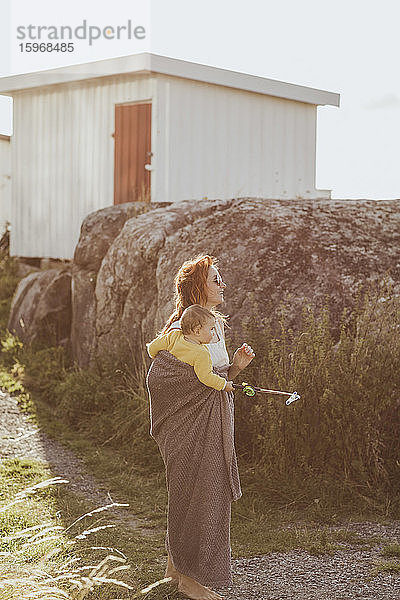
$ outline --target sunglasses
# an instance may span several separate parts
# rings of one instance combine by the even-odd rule
[[[216,282],[220,287],[225,284],[224,283],[222,278],[220,274],[218,272],[216,275]]]

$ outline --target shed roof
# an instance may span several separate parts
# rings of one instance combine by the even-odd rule
[[[107,77],[123,74],[156,73],[198,81],[298,101],[318,105],[326,105],[339,106],[340,95],[336,93],[252,75],[240,72],[224,69],[150,53],[141,53],[131,55],[28,73],[4,77],[0,77],[0,94],[11,95],[20,90],[98,78]]]

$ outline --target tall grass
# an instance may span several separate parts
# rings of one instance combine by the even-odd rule
[[[163,464],[157,448],[149,434],[149,405],[145,385],[144,361],[135,369],[134,361],[111,359],[92,368],[83,370],[76,366],[72,367],[54,387],[51,402],[57,416],[68,422],[71,427],[90,437],[96,443],[103,447],[116,449],[133,467],[136,474],[141,474],[149,477],[163,470]]]
[[[400,475],[399,470],[400,390],[400,299],[387,283],[365,291],[360,295],[353,311],[344,311],[338,340],[332,336],[333,325],[327,307],[317,317],[310,306],[304,307],[302,329],[296,333],[286,328],[283,314],[280,336],[275,337],[268,331],[258,329],[256,320],[249,320],[245,326],[248,336],[257,353],[257,358],[245,374],[246,381],[270,388],[292,391],[296,389],[303,397],[287,408],[283,399],[259,395],[251,399],[242,396],[237,402],[237,432],[240,448],[250,462],[254,462],[261,477],[269,480],[271,488],[280,484],[286,489],[305,490],[305,497],[326,495],[337,505],[361,499],[372,506],[378,500],[395,504],[399,510]]]
[[[81,600],[85,598],[111,598],[116,594],[131,598],[143,597],[148,591],[171,579],[164,578],[139,591],[132,580],[126,581],[125,573],[131,570],[127,558],[119,549],[97,544],[97,534],[115,526],[101,520],[103,512],[128,504],[113,503],[93,509],[75,519],[67,526],[60,524],[60,515],[55,519],[54,485],[69,484],[67,480],[57,477],[39,481],[9,496],[9,488],[19,487],[15,480],[23,480],[30,477],[35,478],[44,468],[32,463],[15,460],[3,462],[0,474],[2,494],[8,497],[0,505],[0,599],[5,600],[35,599],[48,600],[62,599]]]

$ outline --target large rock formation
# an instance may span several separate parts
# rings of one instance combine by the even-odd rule
[[[49,335],[55,343],[67,343],[71,336],[73,354],[80,366],[86,366],[101,356],[125,356],[126,360],[136,359],[145,342],[163,325],[173,308],[173,278],[180,265],[187,259],[202,252],[218,257],[221,272],[227,285],[226,302],[220,309],[231,316],[232,333],[242,333],[243,323],[250,315],[254,315],[261,329],[267,323],[277,326],[280,304],[288,305],[288,324],[295,329],[299,326],[303,307],[306,301],[319,308],[328,302],[337,324],[344,307],[352,304],[360,283],[386,278],[393,282],[395,291],[400,289],[400,200],[379,201],[335,200],[329,201],[236,199],[227,201],[184,202],[167,205],[132,203],[106,208],[89,215],[83,223],[72,267],[72,300],[71,295],[71,274],[68,268],[52,269],[30,274],[21,281],[14,296],[8,327],[27,342]]]
[[[97,274],[104,256],[126,221],[140,214],[156,209],[161,204],[136,202],[107,208],[88,215],[82,224],[80,240],[75,253],[73,268],[74,272],[73,291],[71,303],[71,266],[68,264],[58,267],[41,270],[23,263],[18,264],[18,271],[20,275],[28,274],[20,281],[13,298],[8,324],[8,329],[18,335],[22,341],[28,344],[39,339],[46,343],[68,345],[79,336],[79,344],[74,345],[75,357],[80,364],[86,364],[87,353],[80,354],[80,349],[85,347],[86,321],[91,324],[95,305],[94,288]],[[41,259],[48,267],[54,262],[49,259]],[[72,309],[79,315],[79,319],[72,319]],[[90,341],[91,345],[93,332],[89,327]],[[71,335],[71,324],[73,320],[74,328]]]
[[[135,220],[139,215],[153,211],[162,205],[165,209],[168,204],[133,202],[104,208],[88,215],[82,223],[79,241],[75,249],[72,271],[73,275],[72,290],[72,312],[71,339],[73,355],[80,366],[87,365],[96,354],[96,341],[97,301],[98,293],[95,293],[97,282],[97,276],[103,260],[127,220],[131,219]]]
[[[261,327],[268,322],[277,323],[279,305],[285,301],[290,307],[288,322],[294,328],[299,326],[302,307],[308,301],[318,308],[328,301],[337,321],[345,305],[352,305],[359,283],[389,277],[398,288],[400,284],[400,201],[340,200],[335,201],[238,199],[227,201],[180,202],[158,208],[131,218],[123,205],[93,213],[83,222],[81,238],[75,252],[72,289],[73,317],[72,339],[74,353],[79,364],[86,365],[100,356],[130,355],[133,359],[145,341],[151,339],[173,310],[173,277],[183,261],[200,253],[207,253],[218,257],[221,272],[227,285],[225,305],[218,307],[224,312],[230,314],[232,330],[240,333],[243,320],[250,314],[256,315]]]
[[[20,339],[26,343],[30,343],[36,340],[44,340],[56,344],[68,345],[70,337],[71,311],[71,274],[67,268],[62,269],[50,269],[40,272],[34,272],[28,275],[21,280],[14,295],[7,327],[12,332],[16,333]]]

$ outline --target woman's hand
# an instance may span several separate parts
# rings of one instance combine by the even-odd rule
[[[237,373],[244,369],[252,361],[255,356],[253,349],[247,343],[243,343],[242,346],[235,351],[231,368],[235,373]]]
[[[233,382],[231,381],[227,381],[226,385],[224,389],[224,391],[228,392],[232,392],[234,388],[233,387]]]

